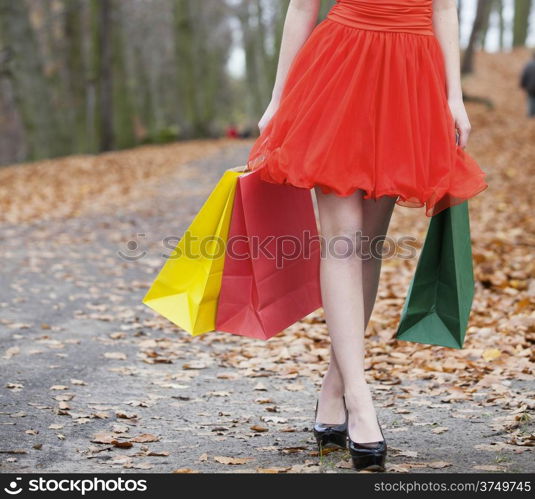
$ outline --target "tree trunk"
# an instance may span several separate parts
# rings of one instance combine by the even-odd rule
[[[270,77],[270,73],[272,68],[268,54],[267,45],[266,22],[264,18],[263,0],[256,0],[256,23],[257,27],[256,34],[256,50],[257,50],[259,66],[258,71],[262,76],[258,82],[260,86],[259,91],[263,102],[269,102],[272,86],[272,80]]]
[[[476,47],[481,42],[481,36],[489,22],[491,2],[487,0],[478,0],[476,15],[472,28],[470,39],[463,58],[461,69],[462,74],[472,73],[474,69],[474,55]]]
[[[59,119],[53,107],[48,82],[43,70],[43,64],[33,28],[30,22],[28,11],[23,1],[0,0],[0,44],[2,51],[7,54],[4,75],[11,80],[15,101],[24,127],[26,138],[28,159],[36,159],[63,155],[67,148],[67,143],[62,135]]]
[[[112,48],[111,46],[112,58],[111,66],[113,73],[112,85],[113,87],[113,108],[114,146],[120,149],[131,147],[136,143],[134,131],[134,116],[131,87],[129,81],[129,77],[126,66],[123,39],[124,35],[122,25],[123,14],[120,9],[120,4],[115,0],[111,6],[111,20],[113,24],[113,29],[111,35]]]
[[[276,12],[274,34],[274,47],[272,59],[271,64],[271,73],[273,76],[273,81],[276,74],[281,45],[285,19],[287,11],[287,3],[280,0],[278,2],[278,7]]]
[[[87,78],[84,54],[83,25],[83,9],[82,0],[69,0],[65,2],[64,23],[64,32],[66,49],[65,54],[68,100],[69,106],[67,112],[69,112],[70,132],[73,138],[72,143],[73,152],[90,152],[92,148],[88,138],[87,105]]]
[[[154,138],[156,135],[156,126],[159,121],[158,118],[159,112],[154,92],[150,70],[145,65],[143,56],[140,50],[133,53],[136,78],[136,92],[138,104],[138,113],[139,118],[137,140],[142,141],[148,138]]]
[[[178,94],[181,100],[181,110],[183,115],[180,120],[182,130],[185,137],[192,137],[198,134],[200,121],[200,114],[197,91],[197,86],[202,75],[197,75],[197,68],[196,64],[194,22],[195,0],[174,0],[174,7],[175,37],[175,48],[177,72]]]
[[[486,0],[489,4],[489,11],[488,22],[484,23],[481,30],[479,38],[479,46],[484,50],[486,46],[487,41],[487,37],[490,23],[490,19],[493,11],[495,7],[495,0]]]
[[[497,4],[496,8],[498,13],[499,21],[499,46],[501,52],[505,49],[505,33],[506,29],[504,15],[503,10],[504,6],[503,4],[503,0],[496,0]]]
[[[115,144],[113,112],[113,72],[112,65],[113,61],[112,40],[112,0],[92,0],[92,70],[90,99],[92,103],[92,112],[96,134],[96,146],[99,151],[112,150]]]
[[[227,23],[228,10],[224,2],[218,2],[215,6],[206,2],[200,3],[201,7],[198,12],[200,28],[196,29],[197,51],[200,55],[197,61],[203,76],[201,80],[200,91],[200,96],[202,100],[201,117],[199,132],[206,136],[212,136],[216,133],[215,125],[218,115],[218,110],[221,108],[227,87],[226,66],[230,53],[230,49],[232,42],[232,36]],[[227,120],[231,117],[227,114],[222,118]],[[210,30],[205,29],[210,25]]]
[[[525,46],[528,33],[529,21],[532,5],[532,0],[515,0],[514,20],[513,21],[513,47]]]
[[[255,116],[262,114],[268,103],[264,98],[259,83],[263,76],[260,72],[258,58],[257,42],[250,3],[246,0],[238,15],[241,24],[243,36],[243,43],[245,51],[246,71],[246,76],[249,100],[250,104],[250,113]]]

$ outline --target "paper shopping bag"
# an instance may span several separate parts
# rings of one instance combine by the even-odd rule
[[[412,281],[411,281],[396,335],[397,339],[461,349],[463,345],[474,294],[474,282],[470,233],[468,202],[466,201],[442,211],[432,217]]]
[[[261,339],[268,339],[320,307],[321,301],[319,278],[320,244],[310,190],[261,180],[259,169],[239,177],[237,185],[217,312],[216,330]]]
[[[224,174],[163,266],[143,300],[145,304],[172,322],[193,335],[197,335],[214,330],[215,324],[217,301],[221,285],[222,272],[225,255],[225,246],[228,234],[237,179],[241,173],[234,170],[227,170]]]

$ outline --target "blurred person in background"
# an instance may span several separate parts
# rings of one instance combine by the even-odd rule
[[[227,138],[239,138],[239,134],[238,129],[235,124],[230,124],[227,128],[225,134]]]
[[[520,84],[521,88],[525,90],[527,94],[528,103],[527,110],[528,117],[535,117],[535,52],[534,50],[532,59],[526,64],[522,72]]]

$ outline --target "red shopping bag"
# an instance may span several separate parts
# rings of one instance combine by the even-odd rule
[[[321,250],[310,190],[260,180],[259,169],[239,177],[237,185],[226,251],[221,288],[216,315],[216,330],[261,339],[268,339],[322,306],[319,279],[319,267]]]

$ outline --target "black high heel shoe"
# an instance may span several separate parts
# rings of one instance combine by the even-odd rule
[[[348,413],[346,407],[346,421],[341,424],[328,424],[316,422],[318,407],[318,402],[317,400],[315,412],[315,420],[313,432],[316,439],[320,455],[322,454],[322,450],[328,448],[334,449],[339,448],[345,449],[347,447],[348,425]],[[344,408],[345,406],[345,397],[344,399]]]
[[[349,450],[352,460],[354,468],[358,471],[364,470],[371,471],[385,471],[385,462],[387,451],[387,444],[379,421],[377,419],[383,440],[377,443],[377,445],[373,447],[369,447],[355,442],[350,438],[348,433]]]

